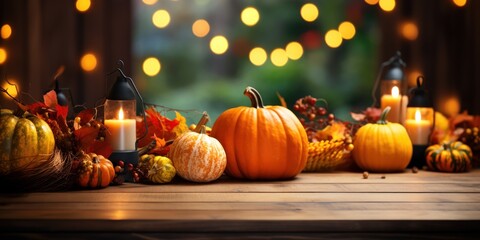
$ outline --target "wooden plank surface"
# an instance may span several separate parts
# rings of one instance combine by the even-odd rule
[[[263,238],[267,232],[273,236],[297,236],[305,239],[326,236],[340,236],[344,233],[369,233],[372,239],[388,231],[393,238],[407,234],[420,234],[423,239],[425,232],[434,233],[427,236],[452,236],[456,238],[478,236],[480,223],[480,169],[468,173],[451,174],[422,171],[416,174],[409,171],[393,174],[370,174],[369,179],[363,179],[361,172],[305,173],[290,181],[244,181],[223,177],[218,181],[208,184],[195,184],[177,178],[172,184],[160,185],[136,184],[129,183],[104,189],[46,193],[0,193],[0,232],[21,238],[23,232],[31,232],[35,238],[50,238],[59,233],[82,233],[85,238],[90,238],[95,233],[112,233],[116,237],[115,232],[148,233],[147,237],[157,238],[160,232],[174,234],[167,236],[203,238],[207,236],[223,238],[242,231],[244,237],[255,236]],[[133,239],[142,237],[130,235]]]

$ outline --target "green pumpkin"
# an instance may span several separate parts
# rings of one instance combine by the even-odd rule
[[[43,162],[38,160],[40,158],[44,159],[53,153],[55,146],[55,142],[53,132],[45,121],[33,115],[26,115],[23,117],[14,116],[9,110],[2,109],[0,112],[0,174],[6,175],[12,172],[20,172],[37,167],[37,166]]]

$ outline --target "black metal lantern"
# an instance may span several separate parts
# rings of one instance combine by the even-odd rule
[[[420,75],[417,79],[417,87],[412,89],[410,93],[410,99],[407,108],[407,117],[404,125],[409,135],[413,145],[414,152],[410,163],[410,167],[416,166],[417,167],[423,167],[425,164],[425,151],[430,142],[430,138],[434,128],[435,114],[432,102],[424,86],[424,77]]]
[[[381,71],[379,76],[375,85],[374,91],[378,89],[378,84],[380,84],[380,104],[381,110],[390,105],[391,109],[387,118],[388,121],[403,124],[406,116],[406,107],[408,102],[408,98],[405,93],[406,93],[407,84],[405,78],[405,73],[404,69],[406,65],[404,61],[401,58],[401,53],[397,51],[395,55],[381,65]],[[374,92],[375,96],[379,94]]]
[[[110,145],[113,151],[109,158],[116,166],[119,161],[123,161],[125,165],[131,164],[135,167],[138,163],[139,157],[137,149],[136,124],[136,119],[137,113],[136,109],[137,101],[137,97],[140,101],[143,108],[144,104],[143,100],[136,87],[132,79],[124,74],[120,68],[118,68],[113,72],[117,71],[120,73],[110,91],[104,104],[104,123],[107,128],[109,133],[105,139]],[[145,109],[142,108],[143,115],[145,118]]]

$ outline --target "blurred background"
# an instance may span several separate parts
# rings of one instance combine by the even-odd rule
[[[433,97],[436,109],[449,116],[465,111],[474,114],[480,114],[480,38],[480,1],[464,0],[322,0],[92,0],[0,0],[0,74],[2,87],[26,104],[41,100],[44,93],[54,87],[53,78],[58,68],[64,65],[65,71],[59,78],[60,88],[67,92],[73,104],[91,107],[101,105],[115,79],[107,74],[116,68],[118,59],[123,60],[125,73],[133,78],[145,101],[164,107],[165,113],[174,108],[195,116],[206,110],[213,120],[227,108],[251,104],[242,92],[246,86],[253,86],[260,91],[267,106],[280,104],[277,93],[284,97],[290,109],[298,98],[309,95],[327,100],[330,111],[345,120],[350,120],[350,111],[359,112],[373,104],[372,89],[382,63],[400,51],[405,62],[408,85],[413,87],[417,76],[424,75],[426,86]],[[2,92],[0,107],[14,108],[13,102]]]

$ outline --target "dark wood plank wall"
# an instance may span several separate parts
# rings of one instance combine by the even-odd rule
[[[75,1],[53,0],[46,1],[10,0],[0,0],[0,23],[10,23],[14,28],[12,37],[7,40],[0,39],[0,46],[6,46],[9,51],[8,62],[0,67],[0,71],[2,78],[6,75],[21,81],[22,89],[37,99],[41,99],[41,94],[50,87],[52,75],[61,64],[67,68],[61,79],[61,86],[72,89],[75,103],[91,106],[106,93],[105,74],[114,67],[117,59],[124,59],[127,67],[131,67],[132,25],[132,0],[118,0],[92,1],[93,7],[86,13],[78,13],[75,9]],[[468,7],[456,8],[450,0],[431,0],[427,1],[399,0],[395,11],[390,13],[379,12],[381,33],[379,64],[389,58],[397,50],[401,50],[408,65],[408,70],[419,69],[426,77],[427,85],[435,99],[436,107],[441,109],[439,100],[452,93],[456,94],[460,97],[462,109],[474,114],[480,114],[480,74],[479,59],[480,51],[480,1],[468,1]],[[419,38],[415,41],[401,40],[397,25],[403,20],[414,20],[419,26]],[[95,52],[99,62],[95,71],[88,73],[81,72],[79,60],[83,53],[88,51]],[[1,97],[0,103],[4,106],[8,106],[4,97]]]
[[[7,40],[0,39],[0,46],[5,46],[8,50],[8,59],[6,64],[0,66],[2,80],[5,76],[18,80],[22,91],[27,92],[36,100],[41,100],[44,92],[52,88],[52,78],[56,70],[61,66],[65,66],[65,71],[60,80],[61,87],[71,89],[74,103],[92,107],[104,96],[108,90],[106,84],[106,73],[114,69],[118,59],[124,60],[126,65],[126,73],[130,74],[131,60],[131,48],[132,2],[128,0],[114,0],[92,1],[92,7],[85,13],[79,13],[75,7],[75,1],[55,0],[44,1],[12,0],[0,0],[0,24],[9,23],[13,29],[13,35]],[[94,52],[97,58],[97,68],[91,72],[83,72],[80,67],[80,57],[87,52]],[[2,95],[0,104],[10,108],[12,105]],[[27,96],[23,96],[23,101],[30,104],[33,100]],[[114,77],[107,82],[112,85]]]

